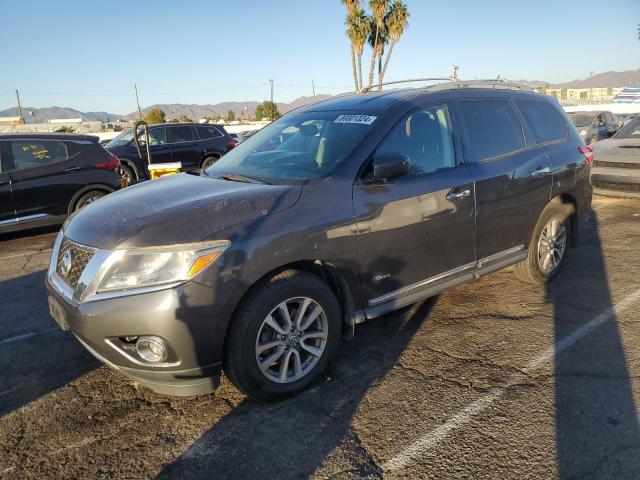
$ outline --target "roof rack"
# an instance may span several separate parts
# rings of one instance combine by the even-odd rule
[[[370,87],[364,87],[360,93],[366,93],[378,87],[399,84],[405,83],[422,82],[452,82],[456,80],[454,77],[436,77],[432,78],[422,78],[401,80],[386,82],[375,84]]]
[[[398,84],[418,82],[442,82],[430,85],[421,88],[432,90],[442,90],[454,88],[481,88],[504,89],[527,91],[534,91],[534,89],[524,84],[504,79],[499,76],[493,79],[463,80],[453,77],[445,77],[423,78],[403,80],[393,81],[375,84],[370,87],[365,87],[360,93],[367,93],[378,87]]]

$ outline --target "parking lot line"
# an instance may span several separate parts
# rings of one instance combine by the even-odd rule
[[[521,373],[512,375],[503,386],[492,390],[456,413],[442,425],[421,437],[391,459],[383,464],[383,471],[390,473],[405,467],[440,443],[448,434],[465,424],[482,412],[494,402],[504,395],[508,388],[514,385],[526,376]],[[625,297],[619,302],[596,316],[584,325],[529,362],[524,371],[535,370],[551,360],[557,355],[574,344],[579,340],[607,321],[627,309],[640,299],[640,288]]]
[[[0,339],[0,345],[4,345],[13,343],[18,342],[23,340],[27,340],[39,335],[43,335],[51,333],[58,331],[62,331],[57,327],[52,327],[36,332],[29,332],[21,334],[11,337]]]

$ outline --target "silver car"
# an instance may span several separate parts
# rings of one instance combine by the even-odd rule
[[[593,146],[594,161],[591,177],[595,193],[617,196],[631,196],[640,197],[640,117],[635,117],[616,133],[612,138],[597,142]]]

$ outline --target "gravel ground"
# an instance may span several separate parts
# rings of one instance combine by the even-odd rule
[[[323,380],[309,391],[287,401],[266,405],[247,400],[223,377],[220,389],[214,395],[175,399],[154,394],[93,359],[70,334],[60,331],[48,314],[43,283],[54,230],[0,236],[0,291],[3,307],[0,317],[0,478],[309,478],[585,478],[640,479],[640,431],[637,400],[640,395],[640,201],[596,197],[593,215],[559,277],[546,288],[520,283],[506,270],[417,305],[358,326],[355,338],[345,339],[336,360]]]

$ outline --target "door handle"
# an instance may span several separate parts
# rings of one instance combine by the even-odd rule
[[[541,177],[545,175],[550,173],[550,171],[549,167],[539,167],[537,168],[531,172],[531,176],[536,177]]]
[[[459,198],[469,197],[471,193],[469,189],[464,189],[466,190],[459,190],[453,191],[448,194],[446,198],[451,201],[461,199]]]
[[[70,172],[77,171],[81,169],[81,167],[77,166],[72,166],[74,167],[70,167],[66,169],[65,168],[65,172]]]

